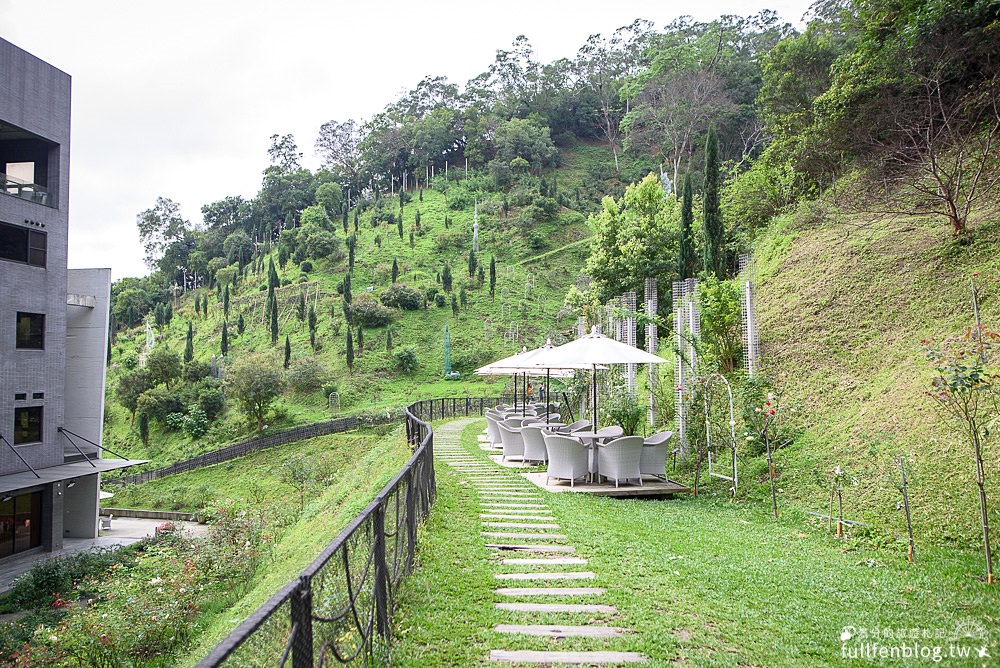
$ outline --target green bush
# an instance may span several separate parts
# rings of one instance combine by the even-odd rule
[[[436,306],[440,307],[444,307],[446,304],[446,299],[443,293],[436,294],[434,299]]]
[[[401,308],[405,310],[419,310],[423,305],[424,300],[418,291],[402,283],[394,283],[387,288],[383,293],[380,298],[383,304],[390,307]]]
[[[316,358],[303,358],[294,361],[288,370],[287,379],[289,386],[297,392],[312,392],[318,390],[322,387],[327,371]]]
[[[137,403],[137,410],[148,417],[156,420],[165,425],[167,418],[171,413],[184,413],[184,406],[178,394],[163,387],[157,387],[140,394]]]
[[[390,323],[392,319],[392,315],[390,310],[378,302],[370,295],[366,293],[355,298],[354,302],[351,306],[351,314],[354,322],[368,328],[373,328],[382,327]]]
[[[209,426],[209,421],[205,411],[199,406],[193,406],[183,420],[182,425],[183,431],[190,437],[195,439],[200,437],[207,433]]]
[[[411,373],[419,367],[419,362],[415,351],[411,347],[407,347],[397,351],[394,355],[395,368],[405,373]]]

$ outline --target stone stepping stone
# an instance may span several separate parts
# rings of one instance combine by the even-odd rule
[[[480,515],[480,519],[487,520],[531,520],[550,521],[556,519],[550,515],[529,515],[501,513],[484,513]]]
[[[508,558],[501,561],[502,565],[584,565],[588,563],[587,559],[575,557],[550,557],[546,558]]]
[[[513,540],[535,539],[552,540],[566,540],[568,535],[562,534],[540,533],[523,533],[501,532],[480,532],[482,536],[493,538],[501,538]]]
[[[515,551],[534,552],[571,553],[576,553],[576,547],[567,545],[521,544],[493,543],[487,543],[486,547],[490,549]]]
[[[507,495],[519,497],[530,497],[540,500],[542,499],[537,496],[537,492],[527,491],[515,491],[511,492],[503,491],[493,491],[483,490],[481,494],[490,496],[501,495]]]
[[[568,572],[546,572],[495,574],[494,578],[500,580],[573,580],[592,579],[596,577],[595,573],[587,571],[572,571]]]
[[[600,604],[565,604],[543,603],[508,603],[498,602],[493,605],[497,609],[518,612],[547,613],[602,613],[615,614],[619,611],[615,606]]]
[[[487,521],[482,523],[485,527],[504,529],[559,529],[561,525],[553,523],[519,523],[497,522],[491,522]]]
[[[510,596],[596,596],[603,595],[606,589],[598,587],[511,587],[509,588],[496,588],[495,593],[499,595]]]
[[[596,665],[605,664],[638,663],[646,663],[647,659],[642,654],[634,652],[618,652],[604,651],[582,652],[527,650],[490,650],[490,662],[533,663],[542,664]]]
[[[583,625],[569,626],[541,625],[521,625],[501,624],[494,627],[495,631],[499,633],[541,636],[554,638],[575,637],[607,638],[618,637],[625,634],[624,630],[616,627]]]
[[[517,503],[519,504],[496,502],[484,502],[480,504],[485,507],[496,508],[532,509],[538,509],[549,510],[546,504]]]

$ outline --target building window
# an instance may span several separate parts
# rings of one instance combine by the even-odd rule
[[[21,444],[41,442],[43,435],[42,429],[43,417],[43,407],[39,406],[33,407],[15,407],[14,412],[15,421],[14,430],[14,445]]]
[[[0,223],[0,259],[25,263],[33,266],[46,267],[47,243],[46,233],[4,223]]]
[[[44,341],[45,319],[44,314],[17,312],[16,341],[16,348],[21,349],[44,349]]]
[[[0,558],[31,549],[41,545],[42,492],[34,492],[15,496],[4,496],[0,501]]]

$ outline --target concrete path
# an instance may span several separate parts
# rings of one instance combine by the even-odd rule
[[[462,446],[461,439],[462,430],[477,419],[461,419],[444,424],[434,431],[434,457],[460,473],[477,492],[480,500],[481,535],[487,547],[504,555],[495,565],[495,609],[502,612],[507,623],[495,625],[495,649],[490,650],[489,661],[497,664],[582,665],[617,665],[648,662],[642,654],[628,651],[576,651],[564,646],[551,650],[520,649],[518,639],[542,636],[561,644],[573,638],[600,638],[610,647],[620,646],[630,633],[627,629],[599,624],[560,624],[560,616],[593,613],[609,616],[617,614],[617,608],[599,602],[606,589],[598,586],[580,586],[598,578],[598,574],[586,569],[588,559],[577,554],[570,535],[559,532],[558,519],[546,502],[547,492],[541,491],[511,469],[501,466],[476,445],[475,451]],[[553,602],[517,601],[526,597]],[[522,583],[530,586],[507,586]]]

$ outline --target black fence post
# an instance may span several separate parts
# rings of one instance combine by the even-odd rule
[[[300,576],[298,589],[293,593],[290,601],[292,626],[295,631],[292,650],[292,668],[313,668],[313,658],[312,654],[313,646],[311,594],[311,580],[305,576]]]
[[[407,559],[405,572],[408,573],[412,570],[415,556],[415,549],[417,537],[417,528],[418,520],[417,516],[416,497],[419,487],[418,477],[415,472],[416,467],[411,467],[407,473],[406,513],[407,543]]]
[[[389,624],[389,615],[387,595],[387,572],[385,547],[384,512],[385,514],[384,499],[380,500],[374,511],[372,519],[373,523],[374,543],[373,547],[375,572],[374,589],[376,624],[376,630],[383,643],[388,643],[390,631]]]

